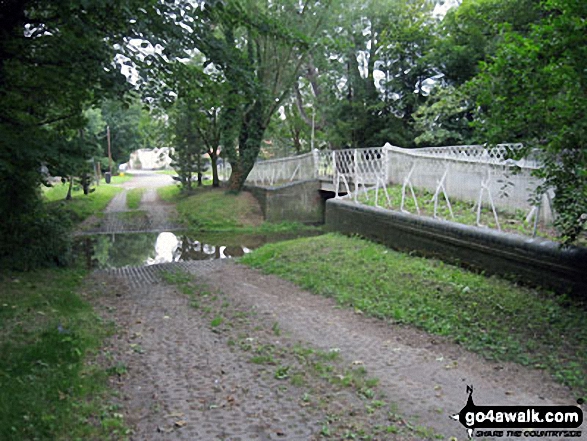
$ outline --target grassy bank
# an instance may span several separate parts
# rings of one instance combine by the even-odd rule
[[[415,326],[433,334],[442,335],[490,359],[510,361],[548,371],[561,383],[571,386],[578,396],[587,396],[587,329],[584,325],[587,319],[587,311],[564,297],[557,297],[546,292],[520,287],[502,279],[476,274],[436,260],[413,257],[364,240],[333,234],[267,245],[242,258],[243,263],[289,280],[318,294],[334,298],[340,303],[377,317]]]
[[[214,189],[209,187],[196,189],[191,195],[181,194],[179,186],[173,185],[157,189],[159,196],[165,201],[175,203],[180,221],[192,232],[206,231],[211,232],[256,233],[282,233],[311,230],[316,228],[293,222],[273,223],[265,222],[257,200],[248,191],[237,194],[228,193],[223,189]]]
[[[5,273],[0,276],[0,401],[0,440],[116,439],[126,431],[116,407],[108,403],[107,384],[107,372],[89,361],[99,348],[109,328],[94,314],[90,305],[78,293],[84,278],[85,272],[70,270],[44,270],[26,273]]]
[[[60,208],[76,223],[80,222],[97,213],[101,213],[116,194],[122,191],[122,187],[106,184],[102,181],[100,186],[94,187],[95,191],[85,196],[80,187],[74,187],[71,200],[65,200],[68,188],[68,184],[57,184],[50,188],[45,188],[43,191],[44,198],[51,206]],[[119,184],[129,180],[131,176],[125,175],[112,177],[112,184]]]

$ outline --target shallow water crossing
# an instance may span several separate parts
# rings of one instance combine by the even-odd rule
[[[121,233],[86,236],[78,238],[75,245],[76,253],[79,259],[83,259],[86,267],[90,269],[98,269],[119,268],[129,266],[146,266],[156,264],[187,261],[195,261],[225,259],[240,257],[267,243],[320,234],[320,232],[311,230],[297,233],[279,234],[206,234],[194,235],[182,232],[136,233]]]

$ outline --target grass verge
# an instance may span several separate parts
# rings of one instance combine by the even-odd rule
[[[67,193],[67,185],[59,185],[51,188],[44,192],[44,198],[51,206],[61,210],[75,223],[81,222],[92,215],[103,211],[114,196],[123,190],[123,188],[105,184],[96,187],[94,192],[85,196],[81,190],[72,192],[72,200],[64,200]]]
[[[339,303],[378,317],[415,326],[433,334],[442,335],[489,359],[511,361],[550,372],[556,380],[573,388],[578,397],[587,397],[587,334],[585,309],[563,296],[555,296],[548,292],[520,287],[505,280],[473,273],[437,260],[413,257],[365,240],[333,234],[266,245],[241,259],[242,263],[282,277],[318,294],[335,298]]]
[[[126,203],[127,207],[131,210],[137,210],[140,206],[141,200],[145,190],[144,188],[134,188],[127,191],[126,198]]]
[[[82,270],[46,270],[26,273],[0,275],[0,360],[0,439],[12,440],[71,439],[120,439],[126,432],[121,415],[117,413],[116,407],[108,404],[107,381],[107,371],[87,361],[99,348],[109,329],[93,312],[92,308],[78,293],[85,274]]]
[[[191,231],[255,233],[283,233],[318,229],[294,222],[272,223],[264,222],[259,205],[255,198],[248,192],[242,192],[238,194],[231,194],[222,189],[204,188],[196,189],[192,195],[182,194],[179,186],[173,185],[157,189],[160,198],[165,201],[175,203],[180,221]]]

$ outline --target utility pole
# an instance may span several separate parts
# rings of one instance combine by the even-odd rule
[[[108,125],[107,128],[107,141],[108,151],[109,165],[109,169],[110,175],[112,172],[112,162],[111,149],[110,130]]]
[[[110,171],[105,174],[105,180],[107,184],[109,184],[111,180],[112,174],[112,161],[111,150],[110,131],[109,126],[107,126],[107,142],[108,152],[109,166],[109,170]]]

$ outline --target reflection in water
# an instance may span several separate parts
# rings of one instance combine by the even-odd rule
[[[87,267],[100,269],[117,268],[127,266],[136,266],[183,261],[224,259],[242,256],[272,239],[267,237],[243,237],[242,242],[247,245],[218,245],[200,242],[186,235],[179,235],[169,232],[163,232],[158,234],[149,233],[131,234],[122,234],[87,236],[77,241],[78,256],[85,258]]]
[[[168,232],[163,232],[158,235],[155,245],[155,257],[146,259],[145,264],[148,265],[171,262],[198,260],[206,260],[223,259],[242,256],[252,250],[244,246],[219,246],[202,243],[187,236],[182,236],[179,239],[175,234]]]

